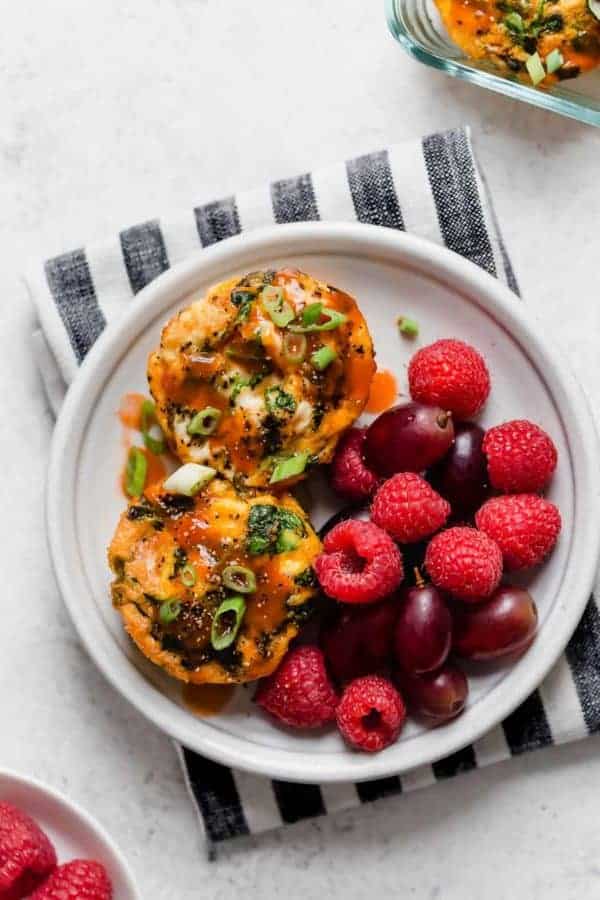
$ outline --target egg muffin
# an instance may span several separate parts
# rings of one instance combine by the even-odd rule
[[[163,329],[159,348],[149,357],[148,383],[156,405],[157,417],[173,451],[180,459],[210,466],[240,487],[278,489],[304,477],[311,466],[330,461],[339,438],[364,409],[375,367],[373,344],[365,321],[353,297],[296,269],[256,272],[218,284],[178,313]]]
[[[164,488],[169,479],[147,489],[122,515],[108,551],[109,564],[115,576],[111,589],[114,606],[122,617],[127,632],[145,656],[180,681],[195,683],[240,683],[266,676],[275,669],[292,639],[315,607],[317,592],[312,565],[321,545],[303,510],[290,494],[241,495],[231,482],[216,477],[195,496],[170,493]]]
[[[596,67],[600,62],[600,23],[596,16],[600,14],[600,2],[593,0],[507,0],[435,0],[445,25],[452,39],[473,59],[490,62],[504,74],[545,86],[574,77]]]

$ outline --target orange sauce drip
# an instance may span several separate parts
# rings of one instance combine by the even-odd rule
[[[128,393],[123,396],[117,413],[121,422],[125,427],[140,430],[141,426],[141,416],[142,406],[146,398],[142,394],[136,393]]]
[[[380,413],[390,408],[396,400],[397,396],[397,384],[396,379],[391,371],[383,369],[376,371],[372,378],[369,396],[366,407],[366,411],[373,413]]]
[[[230,702],[235,690],[235,685],[223,684],[205,684],[199,685],[185,684],[182,691],[182,698],[185,705],[190,711],[199,716],[209,717],[218,713]]]
[[[165,528],[173,537],[178,545],[189,554],[194,549],[202,546],[215,561],[215,565],[222,568],[231,563],[251,568],[256,575],[257,591],[247,597],[247,608],[244,621],[249,640],[258,640],[262,632],[272,632],[287,616],[286,600],[293,591],[293,579],[282,574],[276,557],[249,557],[244,547],[224,545],[222,538],[227,523],[210,512],[210,499],[197,495],[194,510],[174,518],[165,520]]]
[[[182,381],[166,372],[162,379],[164,392],[172,402],[195,409],[199,411],[209,406],[224,411],[228,403],[227,397],[199,378],[187,377]]]

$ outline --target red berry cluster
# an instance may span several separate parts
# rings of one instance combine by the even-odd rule
[[[501,582],[503,573],[539,565],[555,546],[562,525],[558,509],[540,495],[551,479],[557,463],[557,451],[550,437],[534,423],[516,419],[485,431],[469,419],[483,408],[490,392],[490,377],[484,360],[477,350],[458,340],[441,340],[416,352],[408,368],[411,402],[384,412],[366,428],[352,428],[338,446],[331,468],[331,485],[345,499],[370,505],[370,520],[349,517],[329,530],[314,569],[324,593],[338,603],[332,618],[322,626],[319,645],[293,648],[277,671],[260,686],[256,700],[284,723],[296,727],[318,727],[334,720],[350,746],[369,752],[380,751],[397,739],[408,711],[435,724],[454,718],[465,706],[469,685],[455,658],[488,660],[527,649],[537,629],[537,608],[528,590]]]
[[[75,860],[58,866],[56,852],[50,840],[33,819],[11,804],[0,802],[0,897],[6,900],[19,900],[26,897],[32,900],[111,900],[113,893],[109,877],[101,863],[89,860]]]

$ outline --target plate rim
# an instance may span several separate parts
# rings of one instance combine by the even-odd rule
[[[524,305],[502,282],[451,250],[406,232],[360,223],[312,222],[267,226],[200,250],[154,279],[138,296],[136,303],[115,322],[110,323],[89,352],[67,394],[52,439],[46,489],[46,523],[51,558],[63,600],[87,652],[111,685],[154,725],[185,746],[220,763],[273,778],[299,782],[358,782],[400,773],[437,761],[469,745],[502,721],[536,689],[558,659],[579,622],[593,586],[600,549],[600,473],[592,463],[598,448],[597,430],[584,392],[556,347],[541,331]],[[415,757],[413,741],[396,744],[383,753],[371,756],[352,753],[310,754],[304,751],[261,745],[213,727],[184,710],[155,688],[123,654],[111,663],[107,638],[115,645],[110,634],[96,634],[88,616],[82,613],[68,565],[76,550],[62,539],[69,528],[68,508],[74,529],[75,478],[68,479],[68,470],[76,471],[81,443],[92,411],[84,405],[89,394],[96,396],[126,347],[160,312],[160,307],[172,304],[175,292],[183,297],[198,281],[210,279],[211,268],[245,269],[247,257],[348,252],[352,248],[367,256],[394,256],[399,262],[463,293],[496,320],[528,356],[552,398],[565,428],[567,420],[574,428],[568,442],[573,468],[579,478],[573,502],[573,535],[583,524],[589,537],[584,548],[570,547],[564,575],[573,569],[568,606],[558,601],[565,591],[564,578],[550,617],[560,606],[562,628],[546,635],[543,644],[535,643],[527,655],[527,666],[515,666],[493,690],[497,703],[487,702],[475,721],[468,711],[448,726],[428,731],[430,751]],[[553,363],[546,372],[539,363]]]
[[[109,852],[115,863],[119,868],[124,883],[131,896],[131,900],[141,900],[141,895],[137,887],[131,867],[116,843],[103,826],[88,812],[78,803],[54,787],[43,782],[37,778],[9,768],[0,767],[0,786],[5,779],[21,787],[32,790],[51,799],[58,807],[66,809],[80,820]],[[64,863],[69,860],[59,860],[59,864]]]

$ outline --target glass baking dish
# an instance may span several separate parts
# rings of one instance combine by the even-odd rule
[[[452,42],[446,32],[433,0],[385,0],[387,20],[392,34],[411,55],[423,63],[478,85],[506,95],[596,126],[600,126],[600,68],[569,81],[553,85],[548,88],[531,86],[499,73],[484,63],[471,60]]]

